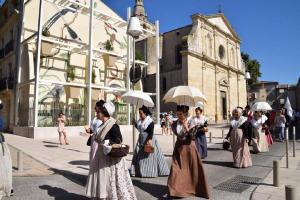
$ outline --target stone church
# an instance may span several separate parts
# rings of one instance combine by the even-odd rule
[[[207,101],[204,105],[204,112],[211,122],[221,123],[228,119],[229,114],[231,114],[231,110],[237,106],[246,106],[247,99],[245,73],[245,67],[240,54],[240,40],[238,36],[223,13],[218,13],[213,15],[207,15],[195,14],[191,16],[192,24],[190,25],[166,32],[161,35],[161,53],[162,55],[160,63],[160,91],[161,99],[170,88],[180,85],[187,85],[194,86],[200,89],[206,97]],[[148,75],[144,81],[144,91],[155,91],[155,70],[149,66]],[[175,111],[175,105],[162,103],[161,101],[161,112],[166,112],[171,110]]]

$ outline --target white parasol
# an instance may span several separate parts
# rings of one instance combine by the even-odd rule
[[[178,105],[195,106],[199,101],[206,102],[206,98],[198,88],[191,86],[178,86],[171,88],[166,94],[163,99],[166,103],[171,102],[178,104]]]
[[[153,107],[154,105],[154,104],[150,96],[147,94],[141,91],[129,91],[122,95],[122,98],[125,103],[127,103],[135,105],[139,108],[143,106],[143,105],[147,107]]]
[[[251,108],[252,111],[267,111],[272,110],[272,107],[266,102],[256,102]]]

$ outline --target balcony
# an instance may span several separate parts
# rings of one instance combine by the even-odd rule
[[[6,44],[5,49],[5,55],[6,55],[12,51],[14,50],[14,40],[11,40]]]
[[[2,91],[8,89],[13,89],[13,77],[7,77],[9,78],[4,78],[0,79],[0,91]]]

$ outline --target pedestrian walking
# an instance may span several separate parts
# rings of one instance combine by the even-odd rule
[[[252,166],[252,161],[250,152],[248,144],[248,136],[249,132],[248,125],[249,127],[249,122],[247,117],[242,116],[242,110],[238,108],[237,108],[232,111],[232,119],[230,123],[230,127],[228,135],[229,135],[230,139],[230,144],[232,149],[233,157],[233,166],[239,168],[246,168]]]
[[[126,161],[124,157],[112,157],[108,155],[111,150],[113,144],[122,144],[122,137],[119,126],[116,124],[116,120],[111,117],[115,110],[115,105],[111,102],[107,102],[102,105],[97,112],[97,118],[104,123],[98,129],[96,134],[94,137],[98,145],[94,158],[90,163],[89,175],[88,176],[86,188],[86,195],[92,199],[104,199],[133,200],[137,199],[135,194],[133,185],[126,165]]]
[[[196,145],[201,158],[203,159],[207,157],[207,141],[205,133],[208,131],[208,124],[207,119],[203,114],[203,110],[199,107],[198,106],[195,110],[196,116],[192,119],[196,129],[197,129],[196,136]]]
[[[265,133],[264,125],[267,120],[267,117],[260,111],[255,111],[253,119],[251,121],[252,129],[253,133],[252,134],[254,138],[252,139],[253,141],[253,150],[255,153],[264,152],[268,152],[269,150],[267,140]]]
[[[161,121],[162,135],[166,134],[166,119],[165,115],[161,114]]]
[[[283,109],[282,109],[277,112],[276,111],[275,121],[276,131],[278,135],[279,141],[282,142],[284,141],[285,135],[284,137],[284,132],[286,121],[287,121],[285,116],[284,113]]]
[[[135,125],[139,132],[139,137],[135,149],[132,160],[131,171],[131,175],[138,177],[149,177],[168,176],[170,171],[168,166],[165,160],[165,158],[159,145],[154,135],[154,123],[151,117],[151,113],[147,107],[143,106],[139,111],[140,118]],[[148,152],[144,149],[147,144],[153,147],[153,152]]]
[[[97,132],[97,131],[100,127],[102,125],[102,121],[97,117],[97,113],[100,112],[100,108],[104,105],[105,101],[103,100],[99,100],[101,101],[97,101],[95,105],[95,113],[96,115],[92,121],[91,120],[90,127],[86,129],[86,131],[89,135],[90,133],[90,137],[87,143],[91,146],[90,155],[90,162],[92,162],[95,158],[96,153],[98,148],[98,144],[95,140],[95,136]]]
[[[194,196],[203,197],[209,199],[210,195],[201,159],[198,153],[193,136],[192,132],[194,125],[192,120],[188,121],[187,118],[189,106],[177,106],[177,114],[178,120],[172,124],[173,133],[177,136],[177,140],[174,149],[172,159],[171,171],[169,176],[167,185],[169,194],[172,197],[187,197]]]
[[[165,121],[166,119],[166,135],[170,134],[171,135],[172,135],[171,124],[173,123],[172,118],[172,117],[169,112],[166,114]]]
[[[265,131],[265,133],[267,141],[269,147],[273,144],[273,140],[271,132],[271,119],[270,121],[271,117],[270,119],[271,114],[269,112],[265,114],[268,119],[267,120],[263,126],[263,128]]]
[[[58,129],[59,137],[60,145],[67,144],[65,145],[69,145],[69,143],[67,141],[67,135],[65,127],[66,120],[65,115],[61,112],[59,115],[58,120],[57,118],[58,124]]]

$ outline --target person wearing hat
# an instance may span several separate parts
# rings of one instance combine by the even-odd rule
[[[196,136],[196,145],[199,152],[201,158],[203,159],[207,157],[207,142],[205,133],[209,130],[207,128],[208,124],[207,119],[203,114],[203,112],[202,108],[198,107],[195,110],[196,116],[192,118],[197,129]]]
[[[172,127],[173,132],[177,137],[172,157],[172,161],[171,170],[167,183],[169,196],[173,197],[177,197],[184,198],[194,196],[210,199],[210,194],[204,171],[203,165],[194,140],[194,125],[193,120],[188,120],[188,114],[189,106],[177,106],[177,114],[178,120],[173,122]]]
[[[170,171],[164,156],[160,147],[156,139],[153,134],[154,132],[154,123],[151,117],[151,113],[147,107],[144,106],[139,109],[139,113],[140,119],[135,123],[135,127],[139,130],[139,136],[132,159],[131,174],[137,177],[149,177],[168,176]],[[145,152],[144,148],[147,144],[153,146],[153,153]]]
[[[250,152],[248,144],[249,124],[247,117],[242,116],[242,109],[239,108],[235,108],[232,112],[232,119],[231,119],[229,132],[228,134],[230,138],[230,144],[232,149],[233,157],[233,166],[239,168],[244,168],[252,166],[252,161]]]
[[[134,200],[137,199],[135,193],[133,185],[131,180],[130,175],[126,166],[126,161],[124,157],[110,157],[109,154],[112,148],[111,146],[114,144],[122,144],[122,137],[119,126],[116,124],[116,120],[111,117],[115,110],[115,105],[111,102],[105,102],[99,109],[97,112],[97,118],[102,121],[102,125],[98,129],[93,139],[98,143],[98,147],[94,157],[90,163],[89,175],[88,176],[86,188],[86,195],[92,199],[121,199],[125,200],[130,199]]]
[[[253,119],[251,120],[252,132],[253,132],[252,134],[254,138],[252,139],[253,143],[253,149],[254,153],[264,152],[268,152],[269,150],[267,139],[265,133],[265,128],[264,130],[265,122],[266,124],[268,118],[260,111],[255,111]]]

